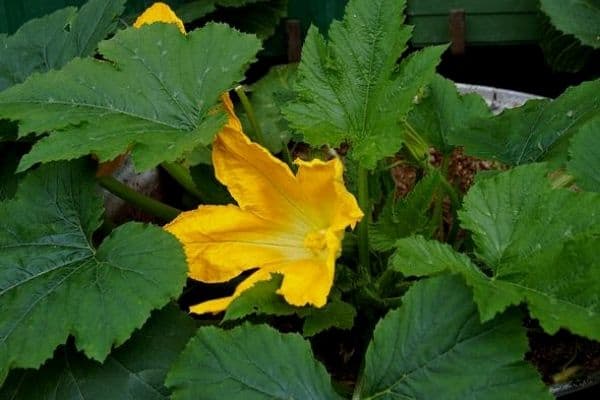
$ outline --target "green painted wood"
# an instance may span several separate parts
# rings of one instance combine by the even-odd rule
[[[541,35],[541,25],[540,16],[536,14],[517,14],[481,15],[466,14],[466,45],[525,43],[537,41]],[[419,16],[409,17],[408,23],[415,26],[412,41],[413,45],[422,46],[433,44],[445,43],[450,42],[448,22],[448,14],[439,16]]]
[[[463,9],[470,14],[501,14],[536,13],[538,9],[538,0],[408,0],[407,5],[407,9],[408,15],[447,15],[451,9]]]

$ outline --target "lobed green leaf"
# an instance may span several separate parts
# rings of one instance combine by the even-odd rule
[[[559,30],[567,34],[574,35],[582,44],[596,48],[600,48],[600,0],[540,0],[541,10],[550,18],[553,25]]]
[[[283,334],[268,326],[245,324],[227,331],[213,327],[201,328],[198,333],[189,343],[167,376],[166,386],[173,390],[173,400],[208,400],[212,399],[237,398],[248,400],[274,399],[323,400],[340,398],[331,386],[330,379],[324,367],[314,359],[309,343],[296,334]]]
[[[464,147],[467,154],[487,159],[495,159],[510,165],[519,165],[544,160],[548,160],[559,164],[567,160],[567,152],[562,150],[563,143],[567,143],[579,126],[600,112],[600,98],[597,94],[600,90],[600,80],[585,82],[578,86],[570,88],[555,100],[531,100],[521,107],[506,110],[499,115],[474,121],[466,127],[449,132],[448,139],[451,144]]]
[[[397,241],[396,252],[390,262],[391,267],[409,275],[430,275],[446,270],[463,275],[474,291],[474,296],[483,321],[488,321],[508,306],[526,303],[532,316],[538,319],[544,330],[552,334],[565,327],[574,333],[594,339],[600,339],[600,266],[597,253],[600,243],[600,195],[596,193],[574,192],[563,189],[552,189],[545,177],[547,170],[544,164],[534,164],[516,168],[476,183],[465,197],[463,210],[459,213],[463,227],[471,231],[476,246],[475,253],[485,269],[481,270],[465,255],[454,252],[449,246],[420,238],[408,238]]]
[[[41,139],[21,161],[20,170],[27,169],[35,163],[74,158],[93,153],[102,161],[110,160],[130,149],[137,170],[146,170],[164,161],[174,161],[200,144],[209,144],[225,121],[225,114],[214,109],[220,95],[241,79],[245,69],[260,47],[260,42],[255,37],[240,33],[224,25],[210,24],[187,35],[182,35],[174,25],[160,23],[120,31],[114,38],[100,43],[100,52],[105,59],[75,59],[59,71],[33,76],[26,82],[0,93],[0,118],[19,120],[20,135],[50,131],[50,135]]]
[[[403,298],[403,304],[400,309],[389,312],[376,326],[372,340],[367,350],[364,373],[353,399],[434,399],[457,400],[472,399],[501,400],[509,398],[538,399],[551,399],[551,396],[537,375],[534,368],[523,361],[528,344],[519,313],[508,312],[491,322],[480,323],[470,292],[460,278],[446,275],[415,283]]]
[[[101,197],[96,193],[92,171],[81,162],[49,164],[31,173],[24,178],[14,198],[0,204],[0,293],[0,382],[4,379],[9,369],[17,367],[36,368],[51,356],[54,349],[72,335],[78,348],[89,357],[100,361],[104,360],[113,346],[123,344],[135,329],[142,325],[153,309],[161,307],[179,294],[185,282],[187,266],[182,248],[177,239],[157,226],[128,223],[118,228],[96,248],[92,241],[92,234],[100,226],[103,209]]]
[[[11,372],[6,382],[0,389],[0,398],[16,400],[71,400],[106,400],[166,400],[170,398],[170,392],[164,387],[163,383],[168,370],[197,328],[196,323],[172,304],[155,312],[142,328],[134,333],[130,340],[110,354],[102,364],[86,358],[71,346],[62,347],[57,350],[54,358],[46,363],[38,370],[16,370]]]
[[[402,143],[399,121],[407,115],[413,104],[413,100],[419,89],[431,80],[445,46],[430,47],[413,54],[397,66],[397,60],[404,51],[412,30],[403,25],[405,1],[389,0],[364,1],[351,0],[346,8],[344,20],[331,23],[328,43],[315,27],[310,28],[304,45],[295,88],[298,96],[297,100],[286,107],[284,113],[293,128],[301,132],[310,144],[337,146],[345,141],[351,143],[354,158],[364,167],[373,169],[377,161],[398,151]]]

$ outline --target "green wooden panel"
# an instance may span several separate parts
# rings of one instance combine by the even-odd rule
[[[467,13],[474,14],[502,14],[506,13],[510,14],[521,13],[536,13],[538,9],[538,0],[408,0],[407,11],[408,15],[447,15],[451,9],[464,9]]]
[[[539,40],[541,33],[540,15],[526,14],[472,15],[466,14],[466,41],[468,45],[489,44],[502,44],[531,42]],[[412,44],[419,46],[449,42],[449,19],[447,14],[440,16],[422,16],[410,17],[408,22],[415,26],[413,35]]]

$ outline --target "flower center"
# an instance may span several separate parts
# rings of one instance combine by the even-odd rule
[[[304,246],[316,255],[325,250],[327,246],[326,233],[326,229],[321,229],[321,230],[309,232],[305,237],[304,242]]]

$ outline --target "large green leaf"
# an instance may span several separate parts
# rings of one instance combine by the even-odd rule
[[[552,24],[559,30],[567,34],[572,34],[584,44],[596,48],[600,48],[600,0],[540,0],[541,10],[550,17]]]
[[[38,371],[26,370],[13,370],[0,390],[0,399],[23,400],[165,400],[169,399],[169,391],[162,385],[168,370],[197,328],[193,320],[172,305],[155,312],[142,329],[138,331],[122,346],[111,353],[102,364],[88,359],[69,346],[58,349],[53,359],[49,361]]]
[[[528,348],[527,339],[518,313],[509,312],[492,321],[481,325],[469,291],[460,278],[445,275],[417,283],[405,295],[400,309],[392,311],[378,323],[366,355],[365,369],[354,399],[387,399],[502,400],[512,398],[541,400],[552,398],[532,367],[523,361],[524,355]]]
[[[370,225],[369,239],[372,246],[375,250],[381,251],[385,251],[393,249],[397,239],[414,234],[423,234],[425,235],[433,233],[432,219],[430,215],[430,211],[432,203],[435,199],[436,191],[440,189],[441,179],[440,173],[432,172],[417,183],[413,190],[404,198],[396,201],[393,194],[389,196],[383,209],[376,222]]]
[[[397,241],[397,250],[391,260],[392,267],[410,275],[429,275],[445,270],[463,274],[474,290],[474,295],[483,321],[487,321],[510,305],[526,303],[532,316],[538,319],[545,330],[552,334],[564,327],[577,334],[600,340],[600,260],[596,254],[600,245],[600,194],[583,192],[578,193],[563,189],[552,189],[545,175],[547,171],[543,164],[525,165],[476,183],[465,197],[463,210],[459,213],[463,227],[471,231],[476,247],[475,252],[479,263],[485,263],[483,272],[465,255],[454,252],[449,246],[420,238],[410,238]]]
[[[52,163],[31,173],[22,182],[14,199],[0,203],[0,319],[0,382],[11,367],[37,367],[50,356],[57,345],[64,343],[69,335],[73,335],[78,349],[93,359],[104,360],[112,346],[121,344],[127,340],[134,329],[142,325],[153,309],[160,307],[179,294],[185,282],[187,267],[183,250],[175,237],[155,226],[130,223],[119,227],[96,249],[92,243],[92,234],[101,225],[102,198],[95,190],[92,170],[78,163]]]
[[[478,118],[485,118],[492,115],[490,109],[480,95],[473,93],[460,95],[454,83],[437,74],[422,95],[419,96],[419,101],[409,114],[408,123],[429,145],[446,154],[450,154],[455,147],[448,142],[448,137],[461,130],[470,122]]]
[[[570,88],[555,100],[532,100],[520,107],[507,110],[496,116],[475,121],[462,129],[451,130],[448,139],[451,144],[464,146],[467,154],[487,159],[496,159],[510,165],[518,165],[542,160],[549,157],[552,148],[568,142],[573,133],[577,131],[578,126],[600,112],[600,80],[595,80]],[[551,156],[557,161],[566,161],[567,151]]]
[[[25,24],[13,35],[9,37],[0,37],[0,91],[15,84],[22,82],[34,72],[46,72],[53,69],[59,69],[72,59],[76,57],[87,56],[94,52],[99,41],[115,30],[117,23],[117,18],[123,11],[125,0],[91,0],[78,10],[73,7],[68,7],[38,19],[33,19]]]
[[[248,400],[272,399],[323,400],[340,398],[332,388],[329,377],[324,367],[314,359],[309,343],[296,334],[282,334],[270,327],[264,325],[254,326],[246,324],[230,330],[224,330],[213,327],[201,328],[198,333],[190,342],[167,376],[166,385],[173,390],[173,400],[243,399]]]
[[[224,25],[212,24],[183,36],[173,24],[154,24],[118,32],[111,40],[99,43],[100,52],[106,60],[89,59],[75,59],[59,71],[33,76],[26,82],[0,93],[0,117],[20,120],[20,133],[53,131],[50,135],[39,141],[21,161],[20,170],[25,169],[38,162],[75,158],[94,152],[101,161],[109,160],[130,149],[137,170],[145,170],[165,161],[173,161],[200,144],[208,144],[225,121],[225,115],[213,109],[220,95],[242,78],[245,69],[260,47],[260,42],[255,37],[240,33]]]
[[[404,20],[403,10],[406,2],[402,0],[352,0],[348,3],[343,21],[333,21],[329,31],[329,44],[314,26],[310,28],[304,46],[296,86],[298,99],[284,109],[284,113],[293,127],[302,133],[307,141],[314,145],[328,144],[334,147],[346,141],[351,143],[353,156],[364,167],[372,169],[377,161],[398,151],[402,143],[399,121],[406,116],[413,104],[413,100],[419,89],[431,79],[445,46],[427,48],[410,56],[398,67],[396,62],[405,49],[411,30],[402,24]]]
[[[272,67],[266,75],[258,81],[249,87],[250,93],[250,98],[255,114],[256,119],[261,128],[265,141],[264,145],[273,153],[277,153],[281,151],[284,144],[287,145],[292,135],[292,130],[282,115],[281,108],[294,97],[292,86],[295,81],[297,65],[293,64]],[[249,122],[245,112],[242,108],[238,108],[236,112],[243,124],[245,131],[250,135],[254,135],[254,130],[252,126]]]
[[[564,34],[555,28],[550,22],[549,18],[544,18],[542,23],[541,34],[539,45],[543,53],[545,62],[555,71],[562,72],[576,73],[583,69],[587,63],[591,60],[594,53],[594,49],[588,46],[582,45],[580,41],[573,36]]]
[[[578,133],[573,137],[569,151],[571,158],[567,166],[568,171],[574,176],[579,187],[585,190],[600,192],[600,116],[584,125]]]

